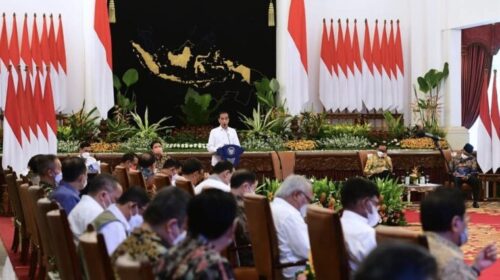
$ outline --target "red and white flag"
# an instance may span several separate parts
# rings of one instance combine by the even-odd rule
[[[56,111],[61,111],[63,108],[62,98],[61,94],[59,90],[59,66],[58,51],[56,43],[56,36],[54,24],[53,20],[53,16],[51,13],[50,18],[50,24],[48,36],[49,49],[50,53],[50,69],[51,73],[52,89],[54,101],[54,104]]]
[[[37,122],[38,140],[38,153],[49,154],[48,131],[48,124],[47,126],[48,121],[46,120],[44,106],[44,101],[42,96],[41,75],[41,71],[36,71],[36,75],[34,87],[34,114],[36,117]]]
[[[46,74],[46,70],[50,69],[51,61],[50,48],[48,36],[48,32],[46,18],[45,13],[43,16],[43,21],[42,32],[40,42],[40,48],[42,64],[41,72]]]
[[[67,75],[66,52],[64,34],[62,19],[61,15],[59,15],[59,20],[57,36],[56,41],[57,52],[58,64],[58,86],[60,103],[61,105],[61,109],[65,109],[67,106],[67,87],[66,85]]]
[[[298,114],[302,111],[303,107],[309,100],[309,91],[307,47],[306,16],[304,0],[291,0],[288,17],[288,33],[286,37],[286,60],[288,63],[286,78],[287,84],[285,85],[286,89],[285,95],[289,110],[292,115]]]
[[[5,170],[9,165],[18,173],[25,169],[26,167],[22,150],[23,150],[22,145],[23,141],[19,107],[13,79],[13,74],[14,70],[9,66],[8,75],[7,92],[3,125],[3,148],[2,165]]]
[[[492,129],[492,169],[494,173],[500,167],[500,112],[498,104],[498,98],[496,82],[496,76],[497,72],[498,71],[494,70],[493,80],[492,97],[491,115]]]
[[[28,115],[24,113],[24,108],[27,108],[27,103],[25,99],[25,92],[24,85],[22,79],[21,66],[18,66],[17,73],[18,77],[16,90],[17,92],[16,96],[19,113],[19,117],[21,129],[22,150],[18,151],[22,159],[23,167],[23,171],[27,166],[27,161],[29,160],[31,153],[31,131],[30,126],[29,119]]]
[[[38,133],[37,124],[37,119],[34,110],[34,99],[32,85],[31,80],[31,76],[27,70],[26,73],[26,78],[24,96],[24,102],[25,108],[23,111],[23,115],[25,115],[28,120],[30,137],[30,144],[27,153],[27,159],[29,159],[33,156],[39,153]]]
[[[7,93],[8,78],[9,74],[8,71],[8,67],[10,63],[9,55],[8,40],[7,29],[6,24],[5,13],[3,13],[2,20],[3,21],[2,26],[0,37],[0,106],[5,112],[5,105]]]
[[[397,20],[397,27],[395,43],[395,63],[397,67],[396,83],[396,87],[398,110],[402,112],[404,105],[404,96],[406,91],[404,89],[404,67],[403,52],[401,36],[399,20]]]
[[[346,23],[346,30],[344,40],[344,48],[346,60],[347,68],[347,98],[348,102],[347,107],[349,111],[353,111],[357,109],[356,102],[356,96],[357,98],[356,89],[356,83],[354,74],[354,68],[353,51],[349,25],[349,21],[347,18]]]
[[[480,105],[480,111],[478,125],[478,135],[477,160],[482,172],[487,173],[492,167],[492,128],[491,121],[488,98],[488,75],[484,75],[484,77],[481,94]]]
[[[43,107],[44,117],[46,121],[47,128],[48,142],[48,152],[52,154],[57,154],[57,129],[56,114],[54,104],[52,89],[51,74],[50,69],[47,69],[47,72],[45,82],[45,87],[43,95],[43,102],[42,100]]]
[[[353,42],[352,46],[353,52],[352,50],[353,57],[354,67],[355,95],[356,96],[354,101],[356,109],[360,112],[363,108],[363,99],[362,88],[363,90],[362,66],[360,50],[358,34],[357,29],[357,20],[354,21]]]
[[[323,19],[322,39],[321,44],[320,56],[319,73],[319,97],[326,111],[327,110],[331,109],[333,101],[333,82],[332,77],[331,56],[332,52],[325,19]]]
[[[382,75],[383,69],[382,56],[380,47],[380,43],[378,27],[378,20],[376,20],[375,25],[374,37],[373,39],[372,54],[374,75],[374,85],[373,89],[374,103],[374,109],[378,110],[383,108],[383,94]]]
[[[336,47],[336,43],[333,26],[333,19],[331,19],[330,25],[329,36],[329,40],[331,52],[331,58],[332,80],[332,103],[330,109],[335,112],[339,107],[339,77],[338,56]]]
[[[365,18],[364,45],[363,50],[362,73],[363,81],[362,92],[362,96],[365,106],[369,110],[375,109],[375,103],[374,80],[374,71],[372,55],[370,35],[370,31],[369,29],[368,22]]]
[[[390,32],[388,44],[388,62],[391,74],[391,104],[392,104],[391,108],[401,111],[402,109],[398,103],[398,95],[397,90],[398,92],[397,73],[396,57],[395,48],[395,38],[393,24],[393,19],[390,22]]]
[[[22,31],[21,48],[21,68],[23,71],[21,71],[24,78],[25,80],[26,73],[28,73],[32,74],[32,57],[29,36],[28,31],[27,14],[25,14]],[[29,72],[24,71],[26,68]]]
[[[341,24],[341,20],[339,18],[338,23],[338,31],[337,54],[338,69],[339,85],[339,90],[338,97],[339,95],[338,108],[340,111],[344,110],[348,107],[349,103],[348,94],[349,93],[348,88],[348,73],[346,58],[346,53],[344,41],[344,37]]]
[[[382,71],[382,91],[383,109],[388,110],[392,109],[393,105],[392,100],[392,85],[391,81],[392,77],[392,73],[390,64],[389,51],[389,41],[388,43],[386,20],[384,20],[384,29],[382,35],[381,49]]]
[[[40,44],[40,39],[37,24],[36,14],[34,14],[33,24],[32,28],[31,47],[31,55],[33,60],[34,68],[32,69],[39,71],[44,72],[43,67],[42,60],[42,56]]]

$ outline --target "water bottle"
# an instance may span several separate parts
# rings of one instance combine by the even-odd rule
[[[420,175],[419,182],[419,184],[424,184],[426,183],[426,179],[424,178],[426,178],[423,169]]]
[[[405,185],[410,185],[410,176],[408,171],[407,170],[404,182]]]

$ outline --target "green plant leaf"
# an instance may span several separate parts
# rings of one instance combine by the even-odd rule
[[[114,88],[118,91],[120,91],[122,86],[121,82],[118,76],[114,75],[113,76],[113,82]]]
[[[134,84],[138,82],[139,76],[138,72],[136,69],[132,68],[129,68],[124,74],[122,78],[126,86],[129,87]]]
[[[419,85],[419,90],[425,93],[429,92],[430,88],[430,86],[425,78],[421,77],[419,77],[418,76],[417,81]]]
[[[274,78],[270,80],[269,87],[273,92],[277,92],[279,89],[279,82]]]

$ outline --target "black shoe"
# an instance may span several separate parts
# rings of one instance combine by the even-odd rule
[[[479,208],[479,205],[477,201],[474,201],[472,206],[474,207],[472,208]]]

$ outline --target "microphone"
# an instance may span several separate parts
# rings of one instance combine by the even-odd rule
[[[436,135],[422,131],[421,129],[420,131],[418,131],[416,135],[417,135],[417,137],[421,138],[423,137],[427,137],[432,139],[436,141],[438,141],[442,139],[442,138]]]

